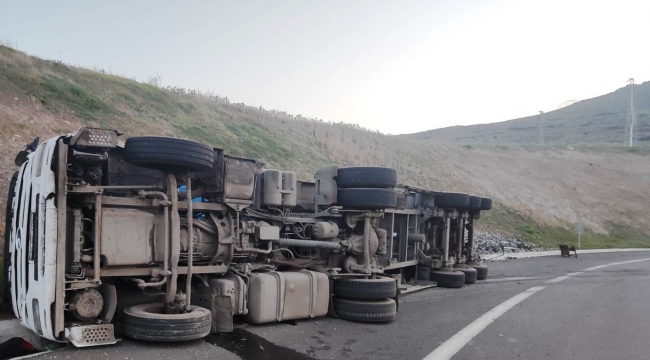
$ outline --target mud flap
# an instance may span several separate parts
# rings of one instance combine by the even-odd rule
[[[211,332],[233,332],[233,316],[232,311],[231,296],[226,296],[212,295],[212,309],[213,319],[211,328]]]
[[[116,311],[117,305],[117,295],[115,286],[104,283],[98,288],[103,298],[104,302],[104,306],[102,312],[102,321],[105,323],[111,323]]]

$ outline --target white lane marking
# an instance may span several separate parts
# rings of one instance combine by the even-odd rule
[[[639,262],[650,261],[650,258],[643,258],[645,259],[641,259],[626,261],[613,263],[609,264],[601,265],[582,270],[585,272],[592,271],[613,266],[627,264]]]
[[[570,276],[574,276],[584,274],[584,271],[578,271],[580,272],[569,273],[566,275]]]
[[[545,283],[547,284],[558,283],[571,277],[572,276],[566,275],[562,275],[564,276],[559,276],[550,280],[546,281]]]
[[[547,284],[558,283],[567,279],[573,276],[584,274],[584,271],[578,271],[580,272],[568,273],[566,275],[560,276],[557,277],[547,281],[544,283]]]
[[[547,284],[558,283],[567,279],[573,276],[584,274],[584,271],[578,271],[580,272],[568,273],[566,275],[560,276],[557,277],[547,281],[544,283]]]
[[[544,289],[546,286],[539,286],[530,288],[498,305],[468,325],[446,341],[422,360],[449,360],[469,342],[489,325],[519,303],[536,293]],[[559,276],[546,282],[547,284],[558,283],[571,277],[583,274],[586,272],[597,270],[613,266],[641,262],[650,261],[650,258],[640,259],[613,263],[596,266],[581,271]]]
[[[523,292],[516,295],[495,307],[483,315],[461,330],[445,342],[424,358],[424,360],[448,360],[453,356],[470,341],[490,324],[509,310],[527,298],[544,289],[544,285],[530,288]]]
[[[544,279],[548,279],[548,277],[511,277],[507,278],[501,278],[482,280],[477,281],[476,284],[493,283],[503,282],[518,281],[540,280]]]

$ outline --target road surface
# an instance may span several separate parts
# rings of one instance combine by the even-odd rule
[[[446,359],[583,359],[587,360],[636,359],[650,359],[650,252],[619,253],[581,255],[577,258],[548,257],[524,259],[490,264],[490,280],[459,289],[434,288],[402,296],[400,300],[398,319],[392,323],[377,325],[355,323],[327,317],[318,319],[259,326],[250,326],[230,334],[212,334],[204,340],[181,344],[152,344],[125,339],[115,346],[83,349],[66,348],[40,355],[37,359],[209,359],[236,359],[253,360],[276,359]]]

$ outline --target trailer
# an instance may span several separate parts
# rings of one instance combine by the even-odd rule
[[[295,171],[268,169],[256,160],[226,155],[223,150],[190,140],[167,137],[143,136],[119,140],[121,133],[112,129],[81,128],[77,132],[28,145],[15,159],[20,168],[12,178],[7,206],[5,245],[5,276],[9,288],[3,292],[21,324],[47,339],[81,347],[116,343],[116,332],[135,339],[163,342],[204,338],[208,333],[232,331],[235,320],[256,324],[326,316],[364,322],[387,322],[397,318],[397,296],[417,283],[457,288],[487,277],[487,268],[479,263],[473,247],[473,225],[492,200],[466,194],[434,191],[398,183],[396,170],[382,167],[331,167],[315,170],[314,181],[299,181]]]

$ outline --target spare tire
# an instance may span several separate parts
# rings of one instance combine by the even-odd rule
[[[396,186],[397,182],[397,174],[395,169],[380,167],[349,167],[347,168],[339,168],[337,171],[336,183],[339,188],[391,188]]]
[[[470,194],[469,203],[469,204],[467,208],[469,210],[480,210],[481,208],[481,200],[482,198],[477,196],[471,195]]]
[[[132,306],[125,309],[121,318],[122,330],[126,336],[136,339],[157,342],[176,342],[200,339],[208,335],[211,328],[212,315],[210,311],[204,308],[192,305],[190,313],[172,314],[164,314],[165,305],[162,303],[149,303]]]
[[[198,172],[212,169],[214,158],[214,151],[210,146],[197,142],[189,140],[169,137],[147,136],[128,138],[125,143],[124,154],[124,160],[128,163],[138,166],[155,169],[167,172],[184,172],[191,171]]]
[[[467,208],[470,202],[470,198],[469,194],[463,193],[446,192],[439,195],[435,195],[435,204],[437,207],[448,208]]]
[[[481,205],[480,210],[490,210],[492,207],[492,199],[483,197],[482,199],[481,197]]]
[[[359,188],[351,188],[347,189],[339,188],[337,191],[337,204],[344,207],[359,209],[376,209],[395,208],[397,201],[397,195],[395,191],[391,189]]]
[[[5,222],[3,256],[3,276],[4,282],[2,290],[2,302],[4,306],[11,307],[10,283],[9,274],[8,274],[10,265],[9,256],[9,251],[11,226],[13,214],[12,207],[13,198],[18,175],[18,172],[15,172],[10,181],[5,212]]]
[[[377,300],[396,297],[397,287],[395,279],[385,277],[381,277],[376,279],[339,279],[334,281],[333,291],[334,295],[350,299],[371,300]]]
[[[396,302],[392,299],[388,299],[376,301],[352,300],[334,296],[332,299],[334,311],[338,317],[347,320],[363,322],[385,322],[394,320],[396,318],[397,308]]]

